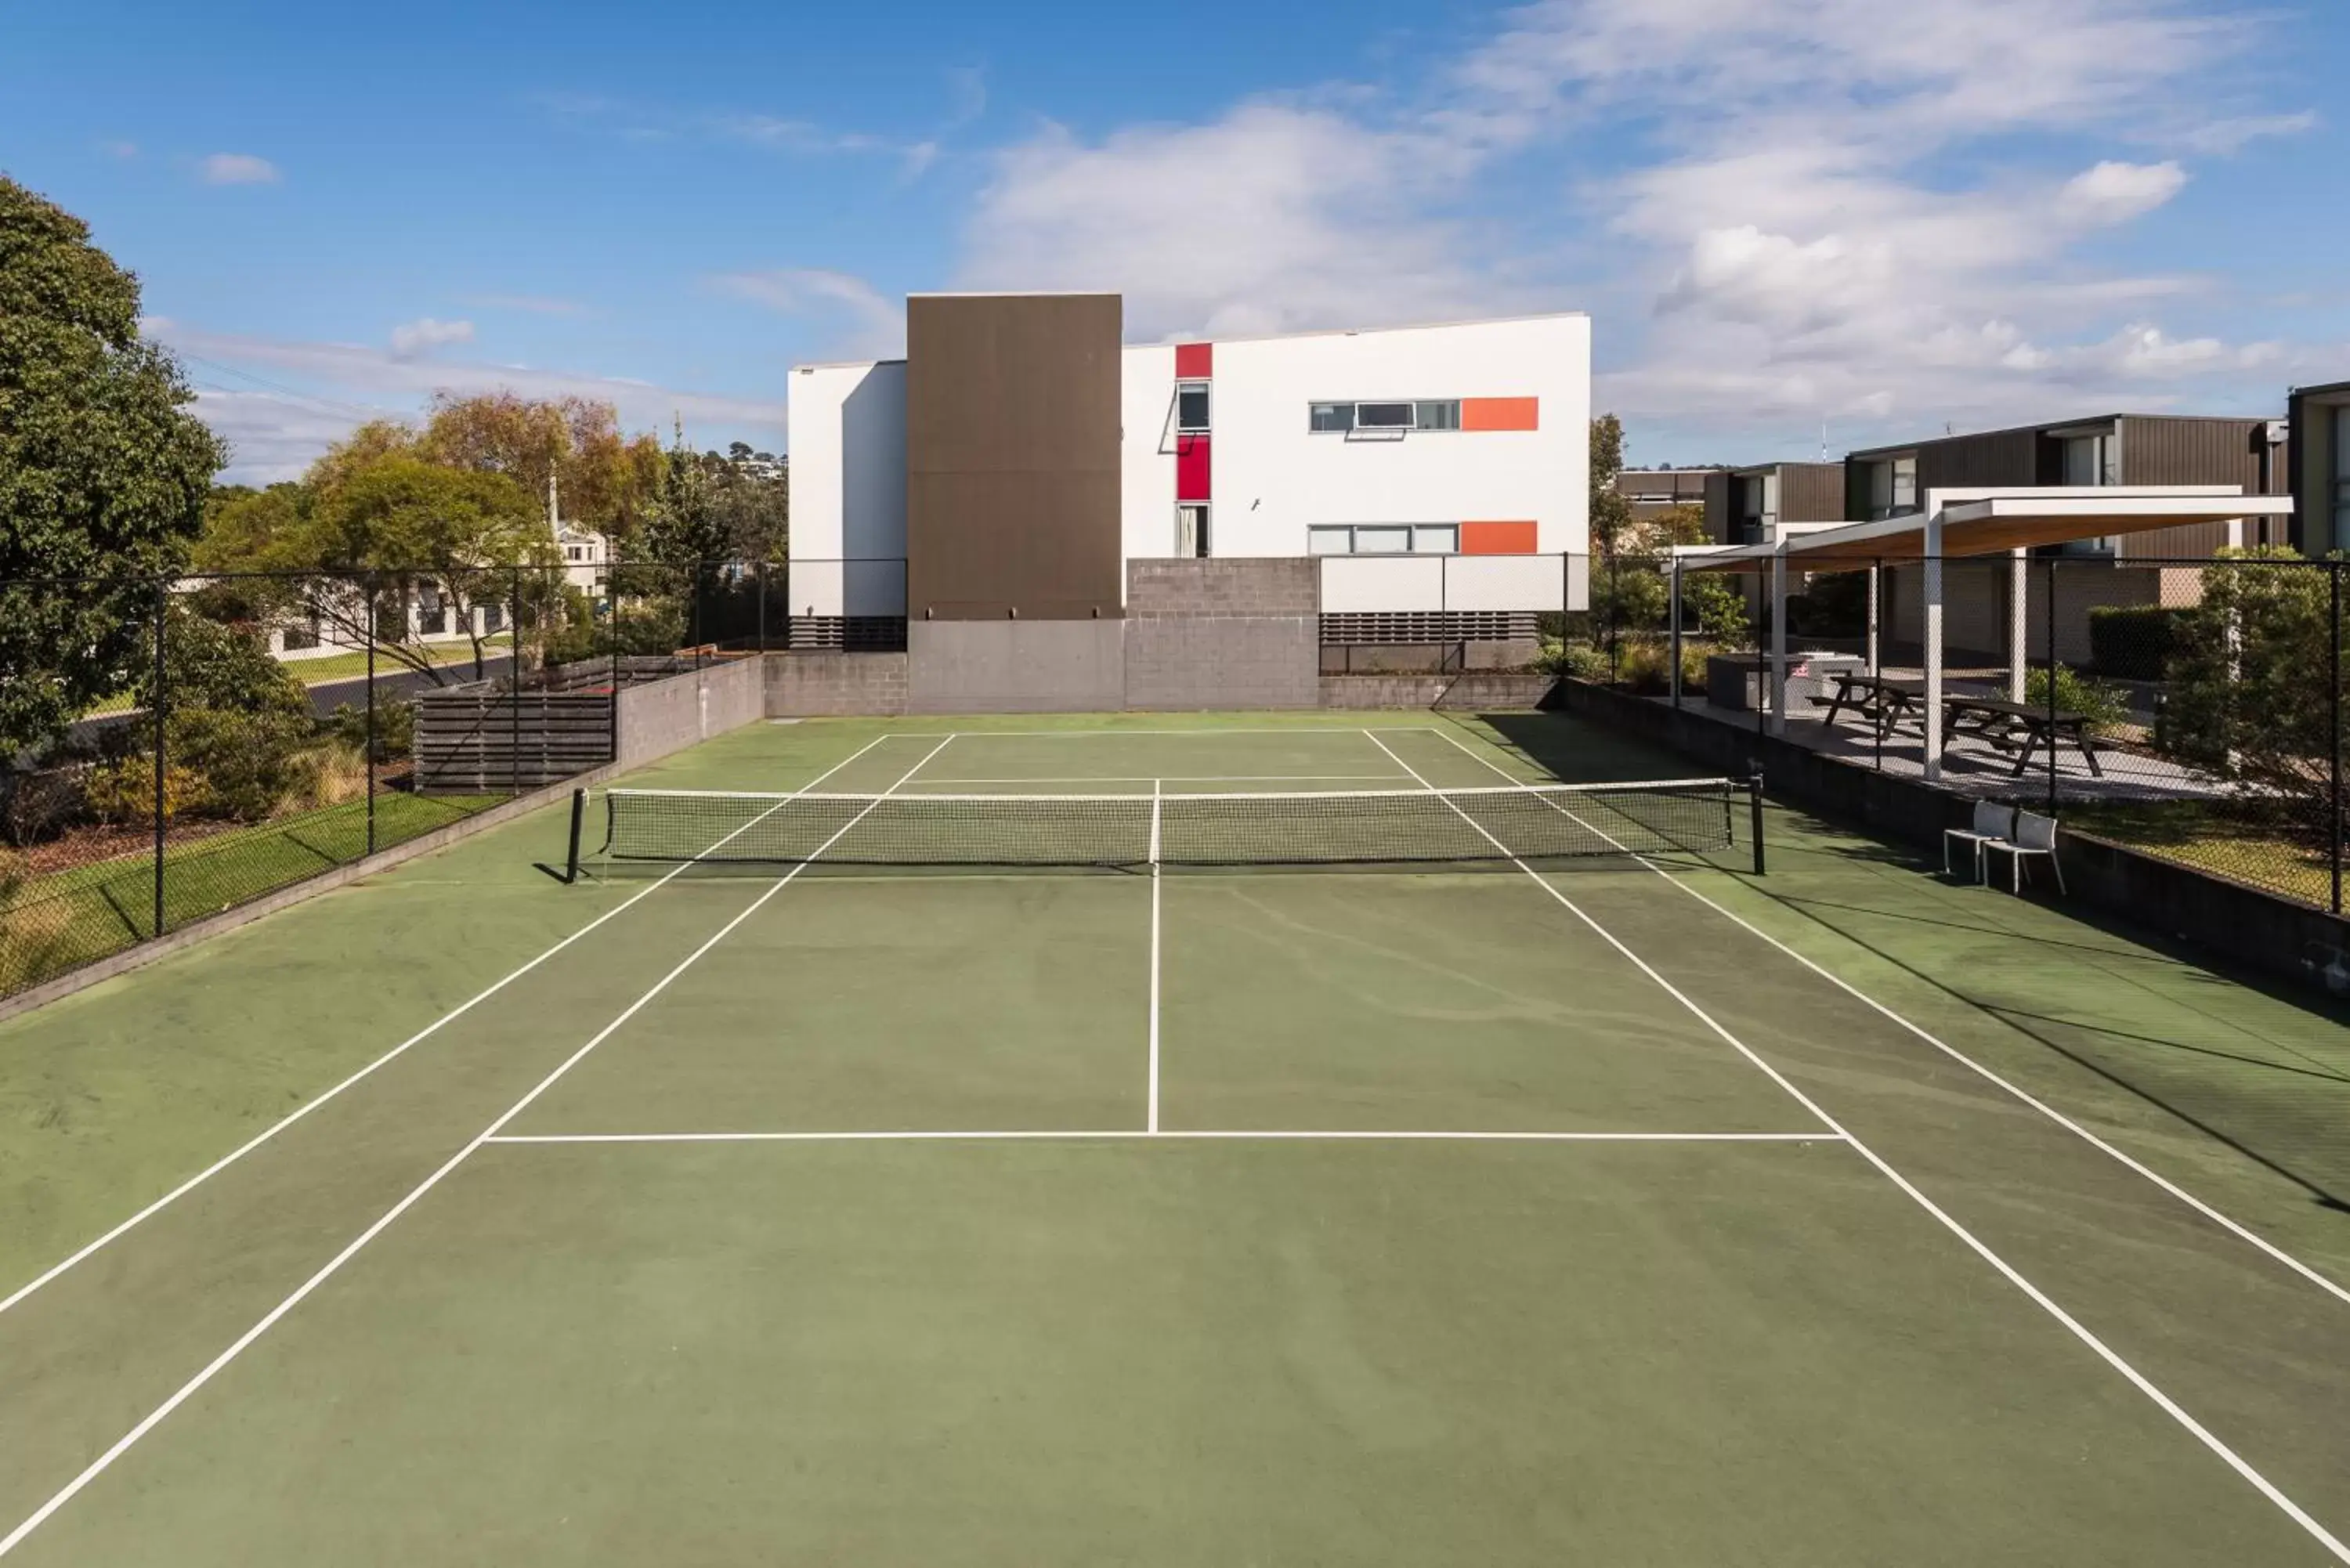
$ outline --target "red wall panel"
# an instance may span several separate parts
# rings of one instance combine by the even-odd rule
[[[1539,400],[1534,397],[1509,397],[1505,398],[1474,398],[1462,400],[1461,428],[1467,431],[1531,431],[1539,429]]]
[[[1211,438],[1204,434],[1178,435],[1177,441],[1177,501],[1204,503],[1211,500]]]
[[[1537,552],[1537,524],[1533,521],[1464,521],[1461,525],[1460,551],[1464,555],[1530,555]]]
[[[1212,372],[1212,343],[1191,343],[1177,345],[1175,350],[1175,372],[1178,379],[1188,380],[1211,379]]]

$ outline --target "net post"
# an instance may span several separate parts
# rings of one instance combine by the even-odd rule
[[[1763,827],[1763,773],[1758,764],[1751,773],[1748,782],[1753,874],[1759,877],[1766,874],[1766,863]]]
[[[1149,838],[1149,859],[1155,877],[1160,858],[1161,840],[1161,780],[1154,778]]]
[[[579,872],[581,840],[588,791],[583,787],[577,787],[572,795],[567,849],[564,881],[567,886],[577,882]]]

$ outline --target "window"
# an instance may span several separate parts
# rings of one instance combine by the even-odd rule
[[[1916,491],[1916,459],[1913,455],[1870,462],[1867,467],[1869,520],[1877,520],[1918,510]]]
[[[2064,454],[2063,483],[2068,486],[2106,486],[2118,483],[2114,438],[2103,433],[2066,438],[2063,442]]]
[[[1177,507],[1177,535],[1175,554],[1178,557],[1205,558],[1210,555],[1209,506],[1203,504],[1181,504]]]
[[[1435,555],[1457,553],[1459,535],[1458,524],[1349,524],[1312,526],[1308,531],[1308,550],[1311,555]]]
[[[1386,431],[1458,431],[1461,427],[1461,400],[1452,399],[1408,401],[1399,400],[1345,402],[1315,402],[1309,405],[1309,431],[1315,433],[1342,433],[1372,430]]]
[[[1177,388],[1177,429],[1180,433],[1206,433],[1210,429],[1210,385],[1205,382],[1180,382]]]

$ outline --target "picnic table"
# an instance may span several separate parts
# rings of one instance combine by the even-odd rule
[[[1985,696],[1946,692],[1941,704],[1950,722],[1944,731],[1943,751],[1960,738],[1971,736],[2015,755],[2014,774],[2022,776],[2037,750],[2067,742],[2078,749],[2095,777],[2104,774],[2089,736],[2090,719],[2086,714]],[[1880,738],[1900,722],[1914,722],[1922,729],[1925,682],[1919,679],[1889,677],[1860,671],[1834,673],[1837,691],[1825,701],[1824,723],[1833,724],[1840,712],[1847,710],[1874,722]]]
[[[1951,721],[1945,732],[1945,747],[1964,733],[1982,738],[1998,750],[2015,752],[2014,775],[2022,776],[2036,749],[2047,746],[2053,758],[2059,742],[2068,742],[2078,749],[2094,776],[2103,777],[2103,770],[2089,738],[2090,717],[2083,713],[2002,699],[1960,694],[1944,696],[1944,707]]]
[[[1881,736],[1900,718],[1919,716],[1925,683],[1919,680],[1887,677],[1862,670],[1829,672],[1837,688],[1833,696],[1825,701],[1824,724],[1834,725],[1839,712],[1847,709],[1874,722]]]

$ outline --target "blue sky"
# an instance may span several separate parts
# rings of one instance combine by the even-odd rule
[[[907,290],[1107,286],[1126,294],[1130,340],[1582,308],[1595,317],[1596,404],[1625,414],[1635,462],[1767,459],[1923,432],[2108,410],[2279,411],[2287,384],[2350,377],[2350,159],[2339,85],[2350,51],[2350,5],[2235,7],[2214,0],[1970,0],[1888,7],[1875,0],[1223,2],[1171,6],[870,4],[857,5],[420,5],[388,16],[314,5],[13,7],[0,55],[0,168],[78,213],[145,283],[151,333],[182,351],[244,479],[287,476],[361,416],[413,411],[434,387],[578,392],[616,400],[627,423],[779,448],[787,365],[893,351]]]

